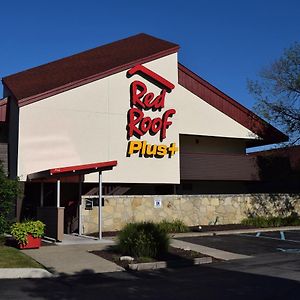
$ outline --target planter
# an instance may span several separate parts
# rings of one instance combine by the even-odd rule
[[[41,237],[43,236],[44,232],[45,224],[38,220],[36,221],[27,220],[27,221],[12,224],[11,229],[11,233],[13,238],[17,241],[18,245],[17,247],[20,249],[35,249],[40,247],[41,245]]]
[[[18,244],[18,248],[21,249],[36,249],[40,248],[41,244],[41,238],[39,237],[34,237],[30,234],[28,234],[27,237],[27,244]]]

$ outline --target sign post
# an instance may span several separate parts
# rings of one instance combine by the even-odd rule
[[[99,234],[99,238],[101,241],[102,237],[102,173],[100,170],[99,175],[99,201],[98,214],[98,218]]]

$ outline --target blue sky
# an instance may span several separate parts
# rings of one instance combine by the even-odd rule
[[[1,1],[1,16],[0,77],[4,76],[110,42],[132,35],[143,32],[177,43],[181,46],[179,53],[179,61],[250,109],[254,103],[252,96],[248,93],[246,83],[247,78],[253,79],[262,67],[270,63],[279,56],[285,48],[295,41],[300,41],[300,0],[250,0],[233,0],[155,1],[130,0],[116,1],[96,1],[92,0],[80,1],[75,0],[71,1],[29,1]]]

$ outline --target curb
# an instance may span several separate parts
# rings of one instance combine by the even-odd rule
[[[128,269],[132,271],[153,270],[165,268],[170,268],[168,267],[174,268],[190,266],[194,265],[207,264],[212,263],[212,257],[202,257],[200,258],[194,258],[193,260],[187,261],[189,260],[175,261],[162,261],[154,262],[142,263],[138,263],[128,264]]]
[[[219,231],[199,232],[195,232],[179,233],[171,234],[170,237],[173,238],[187,237],[208,236],[218,235],[239,234],[248,233],[265,232],[286,231],[300,230],[300,226],[286,226],[284,227],[279,227],[261,228],[241,229],[227,230]]]
[[[46,278],[53,277],[53,274],[44,269],[36,268],[0,268],[0,279],[16,279],[35,278]]]
[[[184,241],[178,239],[178,240],[173,239],[172,241],[171,239],[171,246],[178,248],[192,250],[217,259],[226,260],[224,261],[232,260],[250,258],[251,256],[244,255],[236,253],[221,250],[214,248],[204,246]]]

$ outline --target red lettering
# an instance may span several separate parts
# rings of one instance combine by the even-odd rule
[[[131,108],[128,112],[128,118],[127,131],[128,139],[134,135],[139,138],[148,132],[152,135],[154,135],[160,132],[160,140],[162,141],[166,138],[166,134],[167,130],[172,124],[171,117],[176,113],[176,109],[169,109],[162,115],[162,119],[158,117],[153,119],[149,116],[145,116],[143,110],[153,109],[151,110],[154,111],[164,108],[165,105],[166,89],[162,89],[159,95],[155,97],[154,93],[151,92],[147,93],[147,86],[142,82],[137,80],[132,82],[130,87],[131,99],[130,97],[131,104]]]
[[[145,108],[145,106],[143,102],[141,100],[147,91],[147,88],[145,84],[139,81],[133,81],[131,85],[131,91],[130,89],[131,95],[131,105],[139,106],[143,108]]]
[[[131,108],[128,113],[128,126],[127,124],[128,138],[134,135],[141,137],[149,131],[153,135],[160,131],[160,136],[161,140],[166,139],[166,132],[169,127],[172,123],[169,119],[176,113],[175,109],[171,109],[166,111],[163,115],[162,119],[160,118],[156,118],[152,120],[149,116],[144,117],[144,113],[137,108]]]
[[[161,91],[160,95],[158,95],[155,99],[154,103],[154,107],[155,109],[164,108],[165,103],[165,99],[166,91],[165,89]]]
[[[162,90],[160,94],[156,97],[155,97],[154,93],[151,92],[147,93],[147,88],[145,84],[139,81],[136,81],[132,82],[130,90],[131,94],[131,106],[134,106],[139,107],[145,109],[151,109],[155,110],[157,109],[164,108],[166,91],[165,89]]]
[[[162,119],[160,118],[155,118],[152,123],[151,129],[151,133],[154,135],[155,134],[160,130],[161,130],[162,124]]]
[[[174,109],[169,109],[163,114],[162,121],[162,127],[160,136],[161,140],[161,141],[166,138],[166,131],[172,123],[171,121],[168,121],[169,116],[171,118],[176,112],[176,110]]]
[[[146,108],[150,108],[154,106],[155,103],[150,102],[152,101],[154,97],[154,93],[150,92],[151,93],[146,94],[143,100],[143,102],[146,107]]]
[[[144,113],[138,109],[136,108],[131,108],[128,112],[128,123],[127,127],[128,135],[129,138],[135,134],[139,135],[137,136],[142,136],[143,134],[143,132],[135,126],[143,119],[144,115]]]
[[[139,127],[140,129],[143,133],[144,135],[151,127],[152,121],[150,117],[145,117],[141,122]]]

